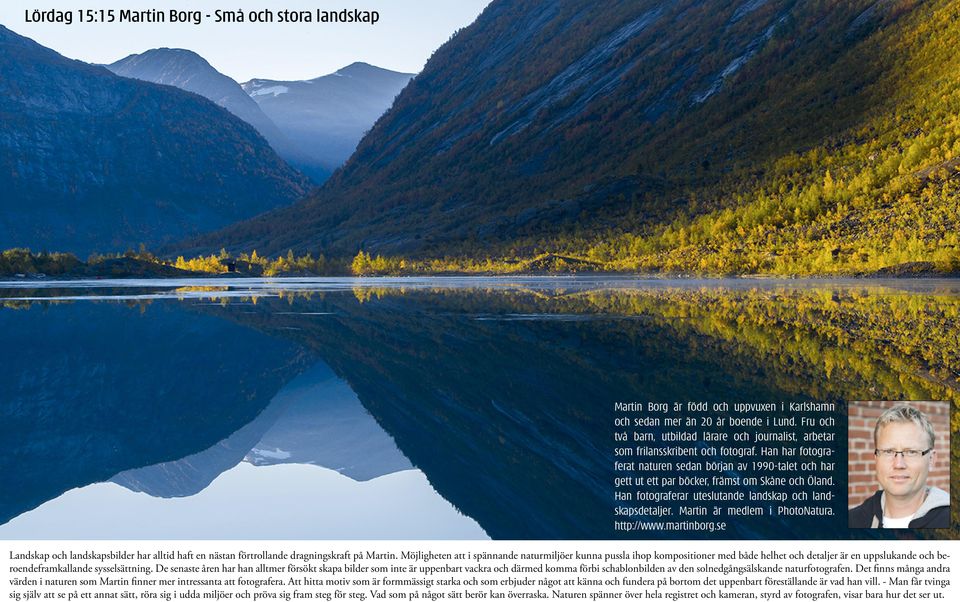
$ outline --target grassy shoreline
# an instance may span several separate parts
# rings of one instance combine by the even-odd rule
[[[455,258],[416,260],[401,258],[372,257],[361,250],[353,259],[305,256],[295,257],[292,252],[276,258],[261,257],[255,251],[234,256],[224,251],[217,255],[187,259],[179,257],[174,260],[159,257],[144,249],[111,255],[92,255],[84,262],[71,253],[35,253],[27,249],[18,248],[0,252],[0,278],[32,279],[55,278],[80,279],[84,278],[177,277],[323,277],[378,276],[567,276],[581,274],[639,277],[657,279],[732,278],[794,279],[871,278],[960,278],[960,267],[952,263],[910,262],[883,267],[870,271],[843,271],[811,274],[713,273],[706,271],[648,271],[624,269],[619,265],[548,253],[529,259],[506,260]]]

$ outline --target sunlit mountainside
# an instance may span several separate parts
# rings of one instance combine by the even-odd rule
[[[191,251],[258,249],[261,254],[320,252],[350,258],[359,251],[412,260],[441,259],[433,267],[463,268],[489,258],[493,271],[552,252],[543,268],[571,265],[600,269],[714,273],[918,273],[954,271],[960,261],[959,210],[956,176],[960,158],[960,66],[954,58],[960,43],[960,2],[953,0],[661,0],[594,2],[583,0],[496,0],[477,21],[442,46],[326,186],[306,200],[230,228],[188,246]]]

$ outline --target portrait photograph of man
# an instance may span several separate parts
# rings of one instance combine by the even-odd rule
[[[850,419],[849,528],[921,529],[948,528],[950,519],[949,478],[949,405],[937,402],[896,403],[884,402],[859,402],[850,404]]]

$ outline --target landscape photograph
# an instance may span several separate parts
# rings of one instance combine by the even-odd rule
[[[957,538],[958,525],[926,532],[851,530],[847,525],[847,409],[866,400],[949,402],[952,449],[940,450],[956,498],[960,470],[960,0],[568,0],[372,1],[361,7],[295,0],[285,4],[242,0],[225,12],[210,4],[56,0],[40,8],[21,1],[0,7],[0,431],[8,447],[0,462],[0,539],[299,539],[504,540]],[[791,424],[773,460],[830,462],[814,513],[797,497],[779,503],[759,480],[772,464],[745,461],[743,449],[696,440],[689,447],[712,462],[659,462],[675,447],[670,430],[651,418],[636,460],[679,484],[659,511],[624,523],[617,430],[623,404],[670,409],[685,424],[703,423],[702,409],[731,402],[779,408],[766,424]],[[693,497],[719,477],[738,486],[755,506],[716,496],[710,519],[680,521]],[[650,482],[630,489],[636,500],[663,490]],[[755,430],[730,428],[723,434],[761,440]]]

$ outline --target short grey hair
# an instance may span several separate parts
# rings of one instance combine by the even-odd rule
[[[933,448],[935,443],[935,432],[932,424],[925,414],[919,410],[909,405],[901,403],[894,406],[886,410],[878,417],[874,431],[874,441],[876,445],[880,429],[885,426],[892,423],[902,423],[911,422],[921,427],[928,437],[930,447]]]

